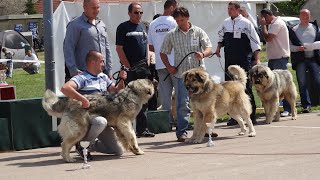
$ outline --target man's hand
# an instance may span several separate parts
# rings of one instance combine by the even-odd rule
[[[120,78],[122,78],[123,80],[127,79],[127,72],[123,70],[121,70],[120,72],[120,76],[119,74]]]
[[[177,69],[173,66],[171,66],[168,68],[167,69],[170,74],[175,74],[177,71]]]
[[[215,52],[216,56],[220,58],[221,58],[220,49],[217,48]]]
[[[260,24],[263,25],[267,25],[266,21],[264,17],[260,17]]]
[[[90,107],[90,103],[88,99],[84,97],[83,98],[81,101],[82,103],[82,107],[86,109]]]
[[[195,55],[196,58],[200,60],[204,58],[204,54],[201,52],[196,52]]]
[[[303,46],[299,46],[298,49],[298,51],[305,51],[305,47]]]

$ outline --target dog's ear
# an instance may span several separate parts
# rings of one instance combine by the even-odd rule
[[[184,80],[185,83],[189,72],[189,71],[187,71],[183,73],[182,76]]]
[[[197,73],[196,72],[195,77],[198,82],[204,83],[207,78],[206,74],[202,73]]]
[[[254,75],[254,70],[252,69],[250,69],[248,73],[248,78],[251,82],[252,81],[253,73]]]
[[[127,86],[130,88],[134,88],[134,84],[132,80],[131,82],[129,82]]]

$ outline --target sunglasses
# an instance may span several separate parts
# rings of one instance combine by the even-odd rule
[[[134,14],[143,14],[142,10],[141,12],[137,11],[138,12],[134,12]]]

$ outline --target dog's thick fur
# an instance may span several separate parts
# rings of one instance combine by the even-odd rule
[[[132,123],[141,109],[143,104],[147,103],[154,93],[154,87],[151,81],[146,79],[139,79],[129,83],[127,87],[121,90],[116,94],[110,94],[104,97],[100,94],[84,95],[90,100],[90,107],[87,109],[82,108],[79,101],[68,98],[59,100],[57,96],[52,91],[48,90],[46,92],[42,102],[43,108],[47,111],[49,115],[61,118],[61,122],[58,127],[58,131],[62,138],[62,152],[61,154],[64,160],[68,162],[73,162],[76,160],[70,157],[70,149],[86,135],[89,127],[89,119],[95,116],[102,116],[106,118],[109,126],[113,127],[119,140],[125,149],[132,151],[135,155],[145,154],[138,146],[135,133],[133,128]]]
[[[280,117],[279,100],[285,99],[290,103],[291,109],[292,119],[295,120],[297,119],[297,111],[295,106],[297,97],[297,93],[295,83],[294,85],[292,74],[287,70],[272,70],[268,67],[263,65],[255,65],[249,72],[249,78],[253,83],[262,102],[265,111],[266,117],[266,123],[269,124],[273,121],[279,121]]]
[[[228,71],[233,75],[236,80],[228,81],[218,84],[214,82],[206,71],[201,68],[197,68],[189,70],[183,74],[184,83],[189,93],[189,97],[191,98],[191,107],[194,113],[194,128],[192,137],[186,141],[188,142],[195,143],[201,143],[207,130],[206,123],[210,123],[215,124],[218,116],[223,115],[227,113],[239,123],[241,130],[238,135],[244,135],[246,132],[246,127],[243,120],[245,120],[249,128],[249,136],[252,137],[256,135],[250,116],[252,109],[249,97],[245,92],[245,86],[247,78],[246,73],[240,66],[233,65],[228,67]]]

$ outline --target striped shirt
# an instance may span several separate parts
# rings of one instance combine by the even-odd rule
[[[101,73],[96,76],[86,71],[84,71],[84,72],[78,75],[71,78],[71,80],[75,82],[77,86],[77,91],[81,94],[85,94],[100,93],[105,94],[107,90],[112,83],[112,82],[105,73]]]
[[[199,27],[195,26],[190,23],[190,28],[188,32],[184,32],[177,27],[173,29],[166,35],[161,48],[160,52],[166,54],[170,54],[172,49],[174,49],[174,63],[176,67],[186,55],[192,52],[201,52],[205,49],[212,46],[209,38],[205,32]],[[195,58],[194,54],[190,54],[181,64],[178,69],[178,72],[174,75],[178,78],[182,78],[182,73],[188,70],[199,66],[199,59]],[[203,58],[200,62],[200,66],[204,66]]]

